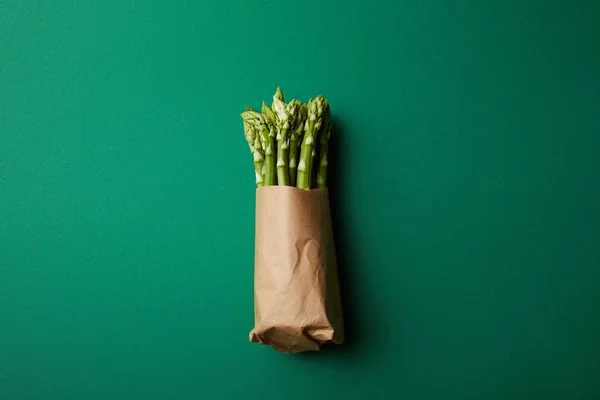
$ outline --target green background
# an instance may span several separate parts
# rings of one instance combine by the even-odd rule
[[[269,2],[59,1],[48,2],[0,1],[0,399],[13,400],[242,398],[247,399],[353,399],[376,398],[429,399],[600,399],[600,105],[599,6],[593,1],[403,1],[384,4],[336,1]],[[304,99],[322,92],[330,101],[335,119],[332,202],[349,343],[312,354],[287,356],[247,341],[253,322],[254,171],[238,113],[269,99],[279,84],[288,98]]]

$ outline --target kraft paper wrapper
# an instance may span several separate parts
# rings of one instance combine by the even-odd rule
[[[294,353],[319,349],[320,345],[330,342],[341,344],[344,339],[342,309],[328,195],[327,189],[317,189],[308,191],[285,186],[258,187],[256,194],[256,220],[254,297],[255,327],[250,333],[250,341],[267,345],[283,353]]]

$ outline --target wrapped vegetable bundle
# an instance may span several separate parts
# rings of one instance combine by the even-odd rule
[[[248,108],[242,114],[245,136],[254,159],[256,183],[256,218],[254,296],[255,325],[250,334],[250,341],[267,345],[283,353],[294,353],[318,349],[325,343],[341,344],[344,339],[342,310],[327,186],[328,146],[332,128],[328,101],[320,95],[305,104],[295,99],[286,104],[279,87],[273,97],[272,107],[263,102],[261,112]]]

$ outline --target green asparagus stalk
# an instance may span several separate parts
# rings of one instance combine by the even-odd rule
[[[280,90],[278,87],[278,93],[275,94],[273,102],[273,109],[276,113],[277,117],[277,131],[276,135],[277,143],[277,177],[278,185],[283,186],[290,186],[289,161],[289,152],[290,140],[289,136],[290,128],[294,123],[296,114],[296,103],[293,101],[286,105],[283,102],[278,96]]]
[[[300,145],[303,137],[304,126],[307,116],[307,106],[298,100],[294,100],[296,113],[294,123],[291,127],[289,143],[289,166],[290,182],[291,186],[296,186],[297,176],[297,169]]]
[[[277,159],[275,144],[276,146],[276,125],[277,117],[269,105],[263,101],[262,106],[262,113],[264,124],[263,130],[265,154],[265,173],[264,186],[271,186],[277,184],[276,165],[276,157]]]
[[[318,154],[319,162],[316,178],[316,188],[326,188],[327,186],[328,153],[328,144],[331,137],[332,124],[331,122],[329,105],[327,100],[325,100],[325,104],[324,111],[322,128],[319,134],[319,144],[317,154]]]
[[[309,100],[308,107],[308,116],[305,123],[304,136],[302,142],[300,154],[300,160],[298,165],[297,186],[302,189],[308,190],[313,186],[312,182],[313,170],[313,162],[316,157],[316,151],[315,149],[318,133],[322,123],[322,116],[324,112],[324,99],[322,95],[318,95],[314,100]]]
[[[250,148],[250,150],[253,156],[255,168],[256,184],[258,187],[263,186],[263,177],[262,173],[264,160],[264,156],[261,143],[259,138],[254,127],[247,121],[243,119],[243,123],[245,134],[245,136]]]

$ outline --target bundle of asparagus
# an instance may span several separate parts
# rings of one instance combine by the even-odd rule
[[[253,156],[257,186],[294,186],[304,190],[327,187],[328,142],[331,135],[331,124],[329,102],[320,94],[314,99],[309,99],[307,105],[296,99],[285,104],[282,90],[278,87],[271,106],[263,101],[260,113],[249,107],[242,114],[245,136]]]
[[[249,108],[241,114],[246,138],[253,156],[256,178],[256,229],[254,295],[255,325],[250,334],[250,341],[264,344],[284,353],[293,353],[318,349],[325,343],[342,343],[344,338],[342,312],[327,185],[328,144],[331,133],[330,111],[328,101],[320,95],[304,104],[296,99],[286,104],[279,87],[270,106],[263,102],[261,113]]]

